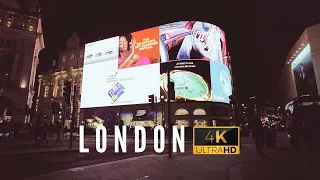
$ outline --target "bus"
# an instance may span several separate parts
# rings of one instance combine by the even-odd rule
[[[314,96],[305,95],[296,98],[287,103],[285,107],[285,112],[284,116],[286,120],[286,127],[287,137],[289,138],[292,145],[297,147],[300,143],[302,139],[306,140],[313,143],[317,142],[319,137],[320,123],[320,95]]]

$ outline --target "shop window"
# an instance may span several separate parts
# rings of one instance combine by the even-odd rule
[[[44,97],[48,97],[49,95],[49,86],[45,86],[44,91]]]
[[[207,124],[206,120],[195,120],[194,122],[194,126],[198,127],[196,126],[200,127],[203,126],[207,126]]]
[[[176,125],[178,128],[178,130],[181,126],[188,127],[189,127],[189,121],[187,120],[176,120]]]

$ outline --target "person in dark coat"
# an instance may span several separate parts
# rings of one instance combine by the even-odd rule
[[[250,121],[250,128],[252,131],[252,136],[254,139],[256,147],[256,152],[259,154],[263,154],[264,140],[264,129],[260,118],[259,107],[253,103],[252,103],[249,108],[249,117],[248,117]]]

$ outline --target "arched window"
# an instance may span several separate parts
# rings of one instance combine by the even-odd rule
[[[184,115],[189,115],[189,113],[186,109],[182,108],[181,108],[177,110],[176,109],[175,115],[179,116]]]
[[[44,91],[44,97],[48,97],[49,95],[49,86],[45,86]]]
[[[197,109],[196,108],[193,112],[193,115],[206,115],[206,111],[204,109],[200,108]]]

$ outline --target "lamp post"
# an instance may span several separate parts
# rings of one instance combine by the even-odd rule
[[[168,111],[167,119],[168,117],[168,128],[169,134],[168,138],[169,150],[169,156],[171,159],[172,155],[172,130],[171,113],[171,97],[174,96],[174,89],[171,88],[174,87],[174,86],[173,82],[171,82],[170,74],[171,72],[171,67],[169,67],[167,73],[167,90],[168,96],[167,101]]]
[[[229,53],[228,55],[229,68],[230,70],[232,79],[231,83],[232,81],[232,87],[233,91],[232,96],[234,101],[233,102],[231,105],[232,107],[233,113],[232,115],[235,121],[233,122],[238,126],[240,125],[239,116],[239,111],[238,102],[235,83],[235,78],[233,70],[231,61],[231,57]]]

